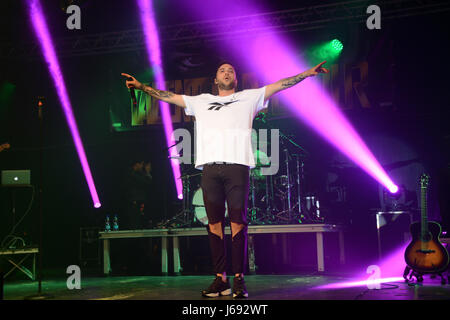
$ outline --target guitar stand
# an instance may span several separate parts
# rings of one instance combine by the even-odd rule
[[[408,266],[407,265],[403,274],[403,278],[404,278],[406,282],[411,283],[412,281],[410,280],[414,277],[416,278],[416,282],[418,283],[422,283],[423,281],[423,277],[424,273],[421,273],[414,270]],[[435,278],[436,276],[437,275],[441,277],[441,284],[443,285],[447,284],[447,280],[444,277],[442,273],[432,273],[431,276],[431,278]]]

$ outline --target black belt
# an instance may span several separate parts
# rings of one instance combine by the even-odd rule
[[[231,164],[236,164],[236,163],[220,162],[211,162],[204,164],[207,165],[216,165]]]

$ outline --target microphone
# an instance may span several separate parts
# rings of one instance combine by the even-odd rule
[[[133,103],[134,107],[135,106],[137,105],[136,94],[135,96],[135,91],[134,87],[131,87],[130,89],[130,93]],[[128,81],[131,81],[134,80],[130,77],[127,78]]]

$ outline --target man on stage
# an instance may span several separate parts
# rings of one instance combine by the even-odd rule
[[[249,169],[255,166],[251,143],[251,132],[253,120],[257,113],[266,108],[268,99],[275,93],[293,86],[311,76],[329,71],[322,67],[325,61],[310,69],[293,77],[286,78],[260,88],[236,92],[237,84],[236,71],[231,63],[223,62],[218,65],[214,82],[218,87],[219,95],[203,94],[195,96],[180,95],[167,91],[160,90],[144,85],[128,74],[121,73],[128,78],[126,85],[143,91],[158,99],[184,108],[186,114],[196,118],[196,140],[197,150],[195,168],[203,170],[201,184],[208,221],[207,227],[214,270],[216,277],[208,289],[201,291],[204,297],[214,297],[231,294],[231,288],[226,273],[227,260],[224,235],[225,207],[226,202],[231,223],[232,239],[232,271],[234,275],[233,284],[233,298],[247,298],[248,294],[244,280],[244,271],[247,253],[247,204],[249,188]]]

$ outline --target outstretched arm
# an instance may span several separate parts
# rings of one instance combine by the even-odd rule
[[[181,95],[173,93],[169,91],[159,90],[143,84],[130,75],[125,73],[120,74],[133,80],[126,80],[126,86],[129,88],[133,87],[144,92],[145,92],[155,98],[171,104],[174,104],[181,107],[185,107],[184,100]]]
[[[274,83],[270,84],[266,86],[265,96],[265,100],[269,99],[272,95],[280,91],[291,87],[297,84],[310,76],[314,76],[320,73],[328,73],[328,70],[321,66],[327,62],[324,61],[312,68],[295,76],[282,79]]]

